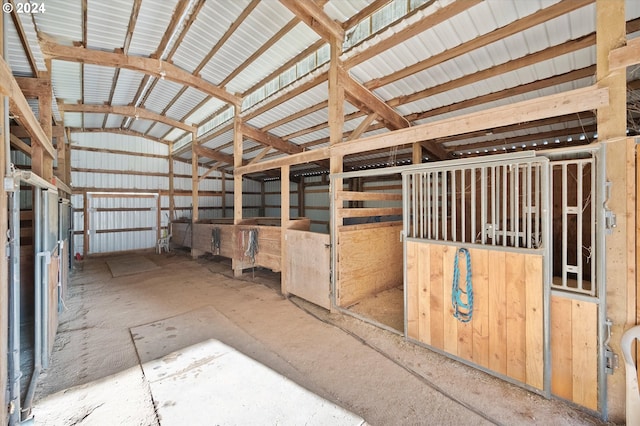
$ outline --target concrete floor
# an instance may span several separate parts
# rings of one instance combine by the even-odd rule
[[[279,275],[266,271],[247,272],[241,279],[233,279],[228,261],[219,262],[212,258],[193,260],[183,252],[173,251],[168,254],[138,253],[161,268],[114,278],[107,264],[113,257],[94,257],[84,261],[83,270],[74,272],[71,279],[66,311],[62,314],[49,369],[40,378],[36,392],[33,412],[37,424],[63,425],[114,424],[139,425],[177,424],[162,419],[155,395],[142,367],[146,361],[215,338],[319,396],[363,418],[371,425],[426,424],[542,424],[567,425],[604,424],[597,419],[556,400],[548,400],[423,348],[405,342],[402,337],[341,314],[333,314],[295,298],[285,299],[279,293]],[[202,413],[201,424],[210,424],[207,413]],[[149,333],[155,327],[159,333]]]

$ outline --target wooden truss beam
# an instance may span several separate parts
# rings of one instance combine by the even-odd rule
[[[344,39],[344,31],[340,24],[331,19],[323,10],[320,6],[311,0],[281,0],[279,1],[303,22],[321,36],[324,40],[329,42],[333,39],[337,39],[341,44]]]
[[[282,139],[267,132],[263,131],[245,123],[242,123],[242,133],[245,138],[251,139],[264,145],[269,146],[283,152],[290,154],[298,153],[303,151],[303,148],[291,142]]]
[[[69,132],[80,133],[110,133],[131,136],[144,138],[150,140],[167,145],[172,142],[165,140],[148,135],[143,133],[128,129],[115,128],[83,128],[69,127]]]
[[[232,94],[221,88],[181,69],[171,63],[157,59],[132,56],[116,53],[94,50],[81,47],[64,46],[40,37],[40,44],[43,54],[49,58],[54,59],[128,69],[140,72],[153,77],[169,80],[192,87],[223,101],[237,106],[241,106],[241,98]]]
[[[13,114],[15,118],[29,133],[32,139],[32,143],[40,144],[52,159],[56,154],[55,150],[50,139],[48,139],[44,131],[40,125],[12,73],[10,68],[4,59],[0,58],[0,93],[10,98],[10,110]]]
[[[410,123],[385,102],[379,98],[368,89],[354,79],[344,69],[339,68],[340,79],[344,89],[347,100],[362,111],[366,111],[370,114],[375,113],[378,115],[379,121],[383,122],[390,130],[394,130],[409,127]]]
[[[166,116],[161,115],[144,108],[131,106],[90,105],[86,104],[64,104],[60,107],[66,112],[98,113],[107,114],[113,114],[150,120],[162,123],[190,132],[197,130],[197,128]]]
[[[208,148],[198,145],[193,145],[193,152],[200,156],[204,157],[209,158],[216,161],[221,162],[228,164],[234,164],[234,155],[227,154]]]

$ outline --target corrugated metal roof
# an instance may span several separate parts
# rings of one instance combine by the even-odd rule
[[[89,0],[87,4],[87,19],[92,24],[87,26],[87,47],[97,49],[111,51],[115,48],[123,48],[133,4],[130,0],[111,0],[107,2],[99,0]]]
[[[85,64],[84,69],[85,84],[84,87],[84,104],[103,104],[108,102],[115,72],[115,68],[95,65]]]
[[[54,38],[58,41],[66,44],[70,44],[75,41],[82,42],[82,0],[47,0],[45,4],[47,12],[34,14],[33,18],[37,26],[38,30]]]
[[[178,98],[174,104],[170,107],[166,114],[168,116],[177,120],[182,120],[186,116],[201,102],[207,97],[207,95],[196,89],[189,87],[180,98]]]
[[[167,80],[158,79],[155,86],[144,103],[144,107],[156,113],[161,113],[168,104],[183,87],[181,84]]]
[[[156,51],[162,38],[167,30],[178,0],[148,1],[142,1],[129,50],[129,54],[139,56],[143,56],[147,57]]]
[[[61,99],[66,103],[76,103],[82,99],[81,70],[82,64],[56,60],[52,60],[52,83],[56,97]]]
[[[114,105],[128,105],[133,103],[135,95],[141,82],[144,77],[144,74],[134,71],[125,69],[121,69],[119,75],[115,90],[112,103]]]

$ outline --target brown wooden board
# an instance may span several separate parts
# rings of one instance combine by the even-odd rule
[[[572,315],[571,310],[572,304],[570,299],[556,296],[551,296],[551,324],[551,361],[552,365],[551,386],[551,390],[554,395],[571,401],[573,397],[572,340]]]
[[[467,323],[460,322],[454,316],[451,302],[453,270],[457,247],[424,242],[408,241],[407,246],[407,318],[409,326],[407,336],[457,357],[539,389],[543,388],[544,353],[543,340],[543,285],[542,256],[537,254],[514,253],[476,248],[470,249],[474,303],[473,319]],[[466,281],[466,258],[459,256],[460,284],[464,286]]]

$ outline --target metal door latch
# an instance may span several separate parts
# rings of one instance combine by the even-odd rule
[[[605,184],[606,198],[603,204],[604,208],[605,229],[607,234],[610,235],[613,233],[613,229],[617,227],[617,221],[616,214],[612,210],[608,208],[607,204],[611,196],[612,182],[608,181]]]
[[[607,337],[604,343],[605,357],[605,371],[607,375],[613,375],[615,369],[619,368],[619,360],[618,355],[613,352],[609,345],[609,342],[611,338],[611,330],[612,322],[608,317],[605,323],[607,330]]]

